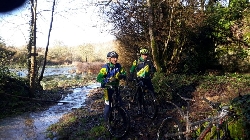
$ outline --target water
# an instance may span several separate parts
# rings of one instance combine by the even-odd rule
[[[99,87],[100,87],[100,83],[93,83],[88,86],[77,88],[72,89],[73,93],[69,94],[62,100],[60,101],[67,102],[66,104],[60,103],[51,107],[44,111],[38,112],[26,113],[22,115],[16,117],[4,118],[6,119],[0,121],[0,140],[45,140],[46,138],[46,129],[51,125],[59,121],[59,120],[63,115],[72,111],[72,109],[80,108],[80,107],[84,106],[84,101],[85,103],[86,96],[89,92],[89,90]]]
[[[44,77],[49,76],[62,75],[71,76],[75,74],[76,73],[72,73],[71,71],[76,69],[76,67],[74,66],[66,66],[68,67],[64,66],[66,67],[51,67],[45,68],[44,74],[43,75]],[[11,71],[17,75],[17,76],[22,77],[26,77],[28,73],[28,70],[26,69],[10,69],[10,71]],[[38,72],[41,72],[41,68],[40,71]]]

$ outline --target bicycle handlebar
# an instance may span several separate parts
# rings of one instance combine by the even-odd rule
[[[114,88],[115,86],[110,84],[106,84],[105,87],[110,88]]]
[[[114,77],[112,81],[112,78],[109,78],[109,80],[105,85],[106,88],[115,89],[113,88],[119,87],[119,86],[112,84],[111,83],[115,81],[115,79]],[[116,78],[116,80],[117,80],[117,79]]]
[[[222,109],[220,107],[220,103],[216,103],[211,101],[204,97],[203,96],[202,100],[206,101],[210,106],[211,107],[214,109]]]
[[[176,94],[182,99],[186,101],[196,101],[194,99],[183,97],[178,93]]]

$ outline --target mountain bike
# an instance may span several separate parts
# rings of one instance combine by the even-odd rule
[[[144,115],[146,115],[148,118],[153,119],[157,116],[158,109],[158,105],[157,100],[153,92],[154,91],[149,90],[145,84],[144,83],[145,78],[135,78],[137,79],[133,79],[133,80],[128,93],[127,94],[129,101],[129,108],[136,109],[137,109],[138,113]]]
[[[212,102],[205,98],[201,99],[203,100],[208,103],[209,103],[209,106],[216,110],[217,114],[210,117],[193,122],[190,121],[189,116],[190,102],[195,100],[183,97],[178,94],[181,98],[183,100],[187,102],[187,108],[186,112],[179,107],[174,103],[170,101],[165,101],[169,104],[166,110],[167,112],[168,110],[170,115],[165,118],[162,122],[158,130],[157,135],[157,140],[173,140],[177,139],[181,140],[183,139],[190,140],[188,139],[205,140],[210,140],[214,139],[219,140],[228,140],[232,139],[230,136],[230,132],[228,129],[228,123],[235,119],[234,117],[235,115],[234,111],[228,106],[227,105],[223,106],[220,106],[220,103],[216,103]],[[197,137],[193,137],[192,138],[191,133],[199,129],[200,129],[200,133]],[[180,117],[182,119],[176,119]]]
[[[105,87],[110,89],[114,91],[110,100],[110,108],[108,116],[108,120],[107,125],[109,133],[114,137],[118,138],[122,137],[127,134],[128,131],[130,127],[130,117],[123,105],[120,95],[120,86],[116,86],[107,84]]]

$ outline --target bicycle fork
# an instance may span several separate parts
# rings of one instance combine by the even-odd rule
[[[142,93],[143,93],[141,88],[138,87],[136,90],[137,92],[136,93],[136,97],[135,97],[137,101],[138,111],[138,113],[142,113],[143,107],[143,103],[144,105],[143,101],[143,97]]]

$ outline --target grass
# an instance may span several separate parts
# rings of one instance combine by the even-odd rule
[[[218,76],[208,75],[179,75],[175,74],[171,75],[164,75],[160,73],[155,75],[153,80],[155,88],[157,93],[158,99],[164,101],[169,99],[168,96],[161,96],[163,94],[170,94],[172,97],[175,91],[187,96],[189,95],[193,98],[199,98],[202,96],[209,98],[216,101],[221,101],[225,103],[228,103],[238,96],[239,94],[246,95],[250,94],[250,74],[237,74],[235,73]],[[75,122],[71,122],[69,117],[66,121],[70,122],[65,129],[65,126],[61,127],[61,121],[57,124],[53,125],[57,127],[59,135],[63,133],[62,138],[87,139],[97,139],[102,137],[107,138],[109,137],[109,133],[105,130],[104,123],[102,119],[102,110],[98,113],[92,113],[87,110],[79,109],[71,114],[78,114],[76,118]],[[233,125],[229,127],[233,128],[242,128],[242,124],[237,124],[237,122]],[[232,132],[238,136],[236,137],[243,137],[238,135],[242,133],[241,129],[237,132]],[[74,132],[68,130],[69,126],[70,128],[74,127]],[[204,106],[199,106],[198,109],[202,111]],[[195,115],[192,116],[194,120],[198,114],[190,113]],[[192,107],[197,108],[195,103]],[[194,110],[194,112],[199,112],[199,110]],[[48,131],[52,131],[54,129],[48,129]],[[133,136],[129,137],[129,138],[133,139]],[[71,115],[71,117],[76,117],[73,115]],[[170,87],[173,90],[169,90]],[[168,92],[162,92],[166,90]],[[201,105],[199,102],[197,105]],[[160,99],[160,97],[165,97]],[[206,112],[205,112],[207,114],[211,114]]]
[[[94,81],[96,77],[96,75],[76,75],[71,77],[67,77],[67,75],[59,75],[57,76],[49,76],[42,79],[41,83],[40,83],[44,90],[51,90],[55,88],[56,87],[60,88],[75,87],[84,86]]]
[[[174,74],[166,75],[161,73],[157,73],[153,79],[155,90],[157,94],[157,98],[162,102],[159,103],[164,103],[165,100],[174,100],[176,91],[181,94],[192,98],[199,99],[202,95],[214,101],[221,101],[225,103],[228,103],[239,96],[239,93],[245,97],[250,94],[250,74],[246,74],[230,73],[223,75],[184,75]],[[102,110],[94,111],[88,108],[81,108],[63,116],[58,123],[52,125],[48,128],[47,135],[51,139],[55,137],[63,139],[82,140],[80,139],[89,140],[93,140],[101,138],[106,138],[110,136],[105,127],[102,114]],[[59,97],[58,93],[62,94],[69,87],[76,87],[85,85],[91,81],[95,80],[96,75],[92,75],[86,76],[79,75],[70,78],[64,75],[60,75],[62,76],[45,77],[42,82],[42,84],[44,91],[36,96],[40,98],[51,99],[55,99]],[[242,137],[244,128],[243,127],[250,127],[247,125],[242,127],[242,123],[244,120],[249,119],[246,115],[250,116],[248,110],[238,110],[246,114],[243,117],[240,122],[235,123],[231,126],[233,134],[238,135],[234,137]],[[22,112],[27,111],[27,107],[32,110],[30,106],[34,107],[33,105],[27,104],[23,101],[19,101],[18,105],[22,104],[23,108],[24,109],[16,110],[12,113]],[[193,104],[195,108],[194,112],[199,112],[199,109],[203,111],[205,106],[199,106],[202,104],[198,102]],[[103,108],[102,99],[101,95],[99,99],[98,97],[94,103],[100,103]],[[16,101],[18,99],[13,99],[13,107],[17,106]],[[249,103],[250,98],[245,98],[244,102]],[[191,113],[193,118],[199,115]],[[242,108],[241,104],[236,104],[241,108]],[[133,139],[132,134],[129,138]],[[249,135],[248,133],[244,133],[244,135]],[[47,91],[49,93],[42,94]],[[236,127],[239,131],[235,131]],[[242,100],[237,101],[242,103]],[[46,96],[47,97],[41,97],[39,96]],[[243,118],[246,116],[248,118]],[[154,131],[153,129],[149,131]],[[62,90],[59,92],[57,91]]]

